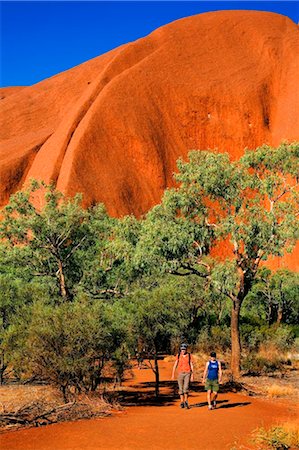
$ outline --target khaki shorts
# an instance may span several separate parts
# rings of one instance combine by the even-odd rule
[[[189,392],[189,388],[191,373],[189,372],[180,372],[178,376],[179,395],[187,394]]]
[[[218,380],[211,380],[207,379],[205,385],[205,390],[210,390],[214,392],[218,392],[219,390],[219,385]]]

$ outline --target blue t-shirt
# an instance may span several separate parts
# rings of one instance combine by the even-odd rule
[[[209,361],[208,370],[207,379],[212,380],[216,380],[218,379],[218,375],[219,365],[218,361]]]

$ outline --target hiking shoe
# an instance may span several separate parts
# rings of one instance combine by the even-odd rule
[[[213,409],[212,405],[208,405],[208,409],[211,410]]]
[[[180,407],[182,410],[185,406],[184,402],[181,402]]]
[[[213,404],[213,409],[216,409],[216,401],[214,399]]]
[[[185,403],[185,407],[186,409],[190,409],[190,407],[187,401]]]

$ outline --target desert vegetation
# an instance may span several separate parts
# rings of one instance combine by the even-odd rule
[[[263,450],[268,450],[275,449],[280,450],[295,449],[299,449],[299,433],[297,423],[292,422],[274,426],[268,429],[260,428],[254,431],[252,440],[258,449]]]
[[[227,154],[205,151],[189,153],[189,162],[178,161],[177,187],[166,191],[160,203],[140,219],[130,216],[117,219],[109,216],[102,204],[83,209],[80,195],[67,199],[52,186],[33,181],[29,189],[12,195],[9,204],[1,211],[0,238],[0,348],[1,355],[0,378],[2,384],[10,380],[42,380],[58,387],[67,403],[75,395],[92,393],[100,386],[108,372],[119,383],[137,349],[141,349],[155,374],[157,396],[159,392],[159,354],[174,353],[182,338],[192,344],[194,351],[206,353],[215,348],[225,358],[231,357],[230,370],[235,380],[245,373],[252,375],[269,374],[293,364],[291,353],[298,355],[299,275],[286,269],[272,271],[264,265],[268,258],[290,252],[298,240],[299,197],[298,192],[299,144],[285,144],[275,149],[265,146],[246,153],[240,160],[232,162]],[[228,249],[224,257],[218,250],[224,243]]]

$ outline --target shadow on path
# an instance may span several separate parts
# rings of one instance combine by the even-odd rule
[[[126,406],[169,406],[173,404],[178,398],[171,393],[167,394],[161,393],[157,399],[152,391],[145,392],[141,390],[134,390],[124,389],[119,392],[118,396],[118,400],[121,405]],[[140,389],[141,385],[136,385],[133,389]]]
[[[177,381],[160,381],[160,394],[157,399],[154,394],[155,382],[151,381],[149,382],[142,382],[135,384],[124,386],[118,394],[118,400],[121,405],[126,406],[169,406],[174,404],[179,398]],[[251,404],[251,402],[227,403],[230,401],[225,399],[217,401],[217,409],[226,408],[242,407]],[[192,382],[190,388],[190,399],[192,403],[192,392],[197,393],[201,393],[205,392],[204,386],[198,382]],[[220,393],[227,393],[233,391],[231,383],[221,384]],[[190,403],[190,408],[194,408],[207,407],[208,405],[207,401],[194,404]]]
[[[219,408],[217,409],[226,408],[243,407],[251,404],[251,402],[241,402],[237,403],[231,403],[219,406]]]
[[[199,402],[201,403],[192,404],[191,403],[190,408],[195,408],[206,407],[208,406],[208,402]],[[230,400],[219,400],[218,402],[217,400],[217,405],[222,403],[226,403]]]

